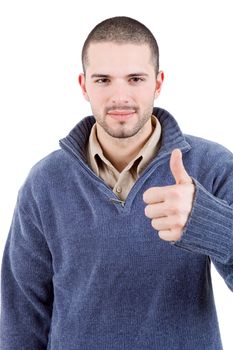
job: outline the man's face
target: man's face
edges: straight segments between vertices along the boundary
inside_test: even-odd
[[[127,138],[135,135],[150,123],[155,98],[159,95],[163,79],[163,72],[160,72],[156,78],[155,70],[151,56],[151,52],[148,45],[120,44],[109,42],[103,43],[92,43],[88,50],[88,63],[86,67],[86,75],[80,74],[79,80],[84,96],[90,103],[93,114],[99,127],[107,134],[115,138]]]

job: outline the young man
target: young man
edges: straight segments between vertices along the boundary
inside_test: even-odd
[[[82,58],[84,73],[79,76],[79,82],[85,99],[89,101],[94,115],[82,119],[60,143],[61,148],[40,161],[33,167],[20,191],[2,263],[1,350],[29,349],[78,350],[112,349],[157,350],[218,350],[222,348],[211,282],[210,266],[212,261],[230,289],[233,289],[233,154],[221,145],[182,133],[175,119],[165,110],[153,107],[154,101],[160,93],[164,77],[163,71],[159,71],[159,54],[156,40],[146,27],[133,19],[125,17],[114,17],[101,22],[90,33],[83,47]]]

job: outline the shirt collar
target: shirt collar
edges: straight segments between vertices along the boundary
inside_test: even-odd
[[[127,165],[125,169],[127,170],[131,168],[134,173],[138,175],[147,165],[150,161],[154,158],[159,146],[158,144],[161,134],[161,126],[159,121],[153,114],[151,118],[153,129],[154,129],[149,139],[132,161]],[[105,163],[109,168],[113,168],[113,166],[109,160],[104,156],[102,149],[98,140],[96,122],[92,128],[90,134],[89,141],[87,149],[87,158],[88,162],[97,175],[99,175],[99,168],[101,161]]]

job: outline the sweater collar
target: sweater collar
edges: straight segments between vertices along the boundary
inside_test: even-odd
[[[160,149],[157,156],[159,157],[165,153],[171,153],[173,149],[178,148],[184,151],[188,151],[191,147],[189,143],[186,140],[177,122],[173,116],[166,110],[161,108],[155,107],[153,110],[153,114],[157,117],[161,125],[162,130],[161,135],[161,144]],[[70,132],[67,136],[59,141],[61,148],[67,149],[73,153],[77,158],[81,158],[85,164],[86,162],[86,155],[88,142],[91,129],[95,122],[95,118],[93,116],[89,116],[82,119]]]
[[[155,107],[153,111],[156,115],[160,122],[162,130],[161,141],[161,145],[160,149],[159,154],[166,153],[171,153],[175,148],[179,148],[182,150],[187,150],[191,149],[191,146],[187,141],[178,124],[176,120],[169,112],[164,109],[156,107]]]

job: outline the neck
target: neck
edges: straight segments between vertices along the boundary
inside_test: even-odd
[[[127,138],[115,138],[106,133],[97,123],[97,136],[105,157],[109,160],[118,171],[121,172],[139,152],[143,147],[150,137],[153,132],[153,128],[152,124],[150,120],[137,134],[131,137]]]

